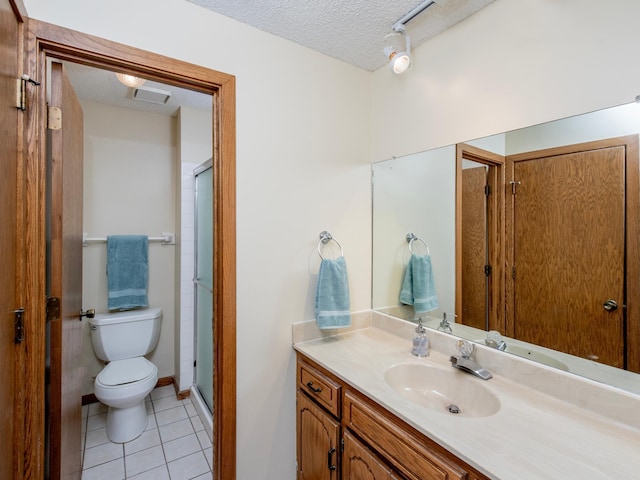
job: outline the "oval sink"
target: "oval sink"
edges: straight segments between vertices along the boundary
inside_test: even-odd
[[[481,384],[482,380],[453,368],[448,370],[428,365],[427,364],[398,364],[387,369],[384,376],[387,383],[396,393],[418,405],[423,406],[442,413],[465,417],[483,417],[495,414],[500,409],[500,402],[497,396]]]

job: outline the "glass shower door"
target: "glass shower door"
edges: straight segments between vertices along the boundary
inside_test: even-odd
[[[211,160],[195,169],[195,273],[194,278],[195,300],[195,384],[201,396],[211,411],[213,404],[213,311],[213,174]]]

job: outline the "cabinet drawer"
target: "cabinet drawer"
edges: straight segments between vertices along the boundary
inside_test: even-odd
[[[318,370],[304,362],[298,361],[297,366],[297,373],[298,385],[301,390],[306,392],[319,403],[325,407],[335,416],[339,418],[340,412],[340,393],[341,389],[340,385],[336,383]]]
[[[467,472],[448,459],[425,447],[425,439],[417,437],[403,429],[380,412],[366,403],[363,399],[356,397],[347,391],[344,396],[343,420],[348,427],[358,434],[375,449],[386,458],[405,476],[410,479],[421,480],[467,480]]]

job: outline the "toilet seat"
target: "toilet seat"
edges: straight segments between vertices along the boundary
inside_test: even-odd
[[[143,357],[129,358],[131,359],[116,360],[111,362],[100,372],[96,378],[96,382],[107,388],[113,388],[137,382],[143,381],[157,374],[157,368],[154,364]]]

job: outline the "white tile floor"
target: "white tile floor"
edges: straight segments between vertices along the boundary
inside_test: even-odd
[[[146,479],[161,480],[212,480],[212,443],[190,399],[177,400],[173,385],[154,389],[146,402],[149,421],[147,428],[142,435],[130,442],[122,444],[111,443],[106,436],[106,421],[107,407],[99,403],[83,406],[83,480],[118,480],[131,479],[142,480]]]

